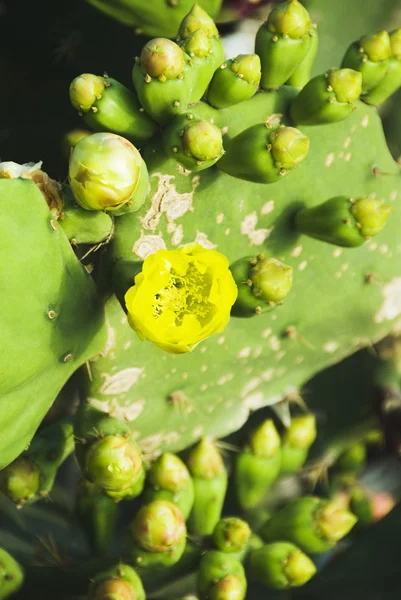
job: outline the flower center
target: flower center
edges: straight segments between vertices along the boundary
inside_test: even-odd
[[[153,310],[153,314],[155,318],[161,316],[164,311],[168,309],[174,312],[176,316],[175,325],[180,326],[186,314],[191,314],[195,315],[202,325],[207,319],[213,306],[209,301],[209,296],[212,282],[210,276],[206,273],[201,273],[194,264],[189,264],[185,274],[179,274],[172,268],[170,272],[170,281],[168,285],[160,290],[154,297]]]

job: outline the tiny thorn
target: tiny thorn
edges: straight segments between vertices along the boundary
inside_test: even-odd
[[[281,175],[279,176],[284,176],[286,175],[286,171],[285,169],[281,169],[279,174]]]
[[[249,280],[246,280],[246,284],[250,287],[254,286],[253,285],[253,283],[251,279],[247,279]]]
[[[261,306],[257,306],[255,309],[255,313],[256,315],[260,315],[262,312],[262,308]]]
[[[380,176],[387,176],[398,175],[398,173],[393,173],[382,171],[378,166],[374,165],[372,168],[372,172],[375,177]]]
[[[178,147],[174,146],[173,148],[172,146],[172,151],[173,153],[177,153],[178,151]]]
[[[184,77],[185,76],[181,73],[177,76],[179,77],[177,78],[182,80]]]
[[[105,78],[108,78],[109,76],[107,72],[106,71],[103,73],[103,77]],[[137,56],[136,58],[138,58]]]
[[[145,83],[150,83],[152,80],[151,76],[148,74],[146,74],[145,77]]]
[[[345,219],[344,222],[344,224],[349,225],[351,224],[351,220],[349,219]]]
[[[250,264],[253,266],[257,265],[258,262],[256,258],[252,260],[251,259]]]
[[[328,92],[333,92],[333,87],[330,85],[329,84],[327,88],[326,88]]]
[[[59,229],[59,225],[57,221],[53,219],[51,221],[50,219],[50,224],[53,230],[57,231]]]
[[[66,363],[71,362],[73,361],[73,357],[71,353],[68,353],[68,354],[64,356],[63,361],[64,362]]]
[[[276,35],[272,37],[272,41],[275,42],[279,41],[278,40],[278,36]]]
[[[93,106],[92,105],[91,109],[93,113],[97,113],[98,112],[98,108]]]
[[[173,107],[175,108],[179,108],[180,106],[180,102],[176,100],[176,101],[173,102]]]
[[[193,120],[194,117],[192,113],[190,113],[187,115],[187,119],[189,120]]]
[[[97,100],[99,100],[103,97],[102,96],[101,94],[97,94],[96,96]]]
[[[49,319],[53,320],[54,319],[57,317],[57,313],[53,310],[49,310],[47,314],[48,314]]]

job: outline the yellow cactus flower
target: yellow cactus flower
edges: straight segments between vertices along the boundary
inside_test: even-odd
[[[129,323],[141,339],[147,339],[166,351],[173,353],[185,353],[191,351],[197,343],[214,333],[221,332],[228,324],[231,308],[237,297],[237,287],[230,271],[228,259],[217,251],[203,248],[198,243],[175,250],[160,250],[146,258],[141,271],[135,278],[135,285],[128,290],[125,297]]]

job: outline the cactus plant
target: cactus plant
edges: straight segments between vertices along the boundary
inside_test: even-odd
[[[9,345],[1,363],[3,393],[0,402],[0,488],[15,531],[20,525],[13,503],[32,516],[31,504],[47,493],[57,496],[57,472],[74,447],[82,478],[78,495],[69,502],[79,524],[84,548],[73,563],[50,544],[45,545],[47,571],[34,562],[29,540],[27,585],[40,586],[44,579],[71,567],[71,580],[64,593],[79,594],[91,579],[90,597],[144,598],[142,586],[150,593],[189,577],[188,587],[202,598],[252,598],[254,584],[280,589],[304,585],[316,571],[308,554],[328,553],[354,527],[358,517],[331,497],[317,497],[303,485],[307,472],[302,470],[315,441],[317,417],[311,412],[288,421],[288,403],[312,376],[364,346],[372,344],[396,328],[401,314],[398,231],[400,171],[387,149],[375,103],[395,88],[395,75],[382,86],[388,61],[399,66],[391,43],[399,34],[371,34],[361,40],[367,61],[354,43],[340,66],[307,81],[316,51],[317,33],[305,8],[296,0],[289,0],[274,9],[256,37],[255,54],[225,60],[214,20],[196,4],[182,20],[168,23],[180,35],[176,42],[160,36],[146,43],[132,70],[134,92],[106,75],[79,74],[70,87],[71,102],[95,133],[78,132],[65,141],[71,148],[68,184],[55,183],[36,165],[1,164],[3,249],[10,259],[0,277],[4,304],[0,324]],[[75,371],[71,385],[79,391],[80,405],[73,418],[36,430],[61,388]],[[225,456],[234,447],[215,441],[239,430],[255,410],[262,409],[253,427],[239,435],[236,458]],[[330,464],[345,465],[350,444],[327,445]],[[286,479],[296,482],[296,492],[288,503],[280,485]],[[153,8],[144,2],[142,20],[151,19]],[[277,414],[287,421],[285,431],[277,421]],[[21,563],[19,545],[10,548]],[[92,561],[83,533],[97,559]],[[125,524],[114,541],[120,520]],[[355,491],[352,506],[359,510]]]

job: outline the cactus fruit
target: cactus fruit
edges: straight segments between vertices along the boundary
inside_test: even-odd
[[[139,577],[132,567],[126,564],[120,563],[96,575],[90,584],[88,600],[145,600],[145,593],[141,581]]]
[[[232,598],[236,600],[244,600],[247,586],[244,570],[240,562],[235,558],[228,554],[214,550],[210,550],[202,558],[200,563],[197,583],[200,600],[206,600],[211,597],[214,600],[228,600]]]
[[[281,455],[280,474],[287,474],[297,472],[304,464],[308,455],[311,446],[316,438],[316,421],[314,415],[304,415],[293,418],[283,437],[281,449]]]
[[[277,542],[268,544],[259,549],[254,550],[250,555],[249,560],[249,568],[252,576],[269,588],[276,589],[287,589],[293,587],[298,587],[306,584],[316,572],[316,568],[311,559],[294,545],[287,542]]]
[[[16,592],[22,586],[24,575],[22,568],[15,559],[2,548],[0,548],[0,599],[4,600]]]

